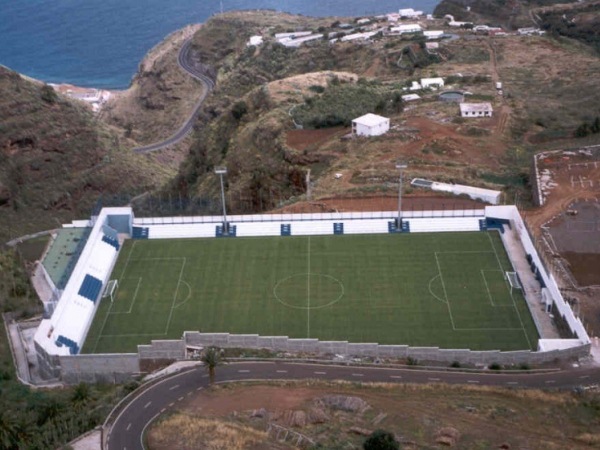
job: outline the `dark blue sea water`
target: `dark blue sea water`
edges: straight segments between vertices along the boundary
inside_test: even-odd
[[[313,16],[353,16],[385,13],[408,7],[431,13],[439,0],[152,0],[0,0],[0,63],[29,76],[53,83],[69,83],[77,85],[113,89],[126,88],[146,52],[170,33],[188,24],[202,22],[221,10],[221,3],[224,10],[259,9],[270,9]]]

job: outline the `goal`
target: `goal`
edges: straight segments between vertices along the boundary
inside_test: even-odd
[[[116,280],[110,280],[107,284],[103,293],[102,298],[109,297],[111,298],[111,302],[115,301],[114,300],[114,295],[117,289],[118,285],[118,280],[114,279]]]
[[[519,276],[518,276],[517,272],[506,272],[506,277],[510,286],[511,294],[513,290],[513,289],[517,289],[521,290],[523,288],[522,287]]]

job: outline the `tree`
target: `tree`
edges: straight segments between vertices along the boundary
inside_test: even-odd
[[[200,360],[205,366],[209,374],[209,380],[211,384],[214,382],[215,375],[215,371],[216,367],[223,364],[223,359],[220,350],[216,347],[212,346],[206,348],[202,354]]]
[[[50,85],[46,84],[43,85],[41,89],[41,99],[47,103],[52,104],[57,103],[58,97],[55,91]]]
[[[399,450],[400,448],[399,444],[394,435],[390,432],[382,429],[378,429],[373,432],[366,440],[363,444],[363,450]]]

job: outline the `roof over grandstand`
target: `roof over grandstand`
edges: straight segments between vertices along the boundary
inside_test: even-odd
[[[86,335],[93,318],[103,286],[109,277],[118,254],[119,245],[114,230],[107,226],[110,216],[132,216],[132,210],[128,207],[123,208],[104,208],[95,221],[85,245],[51,317],[42,321],[36,332],[34,339],[48,354],[57,355],[77,354],[83,344]]]

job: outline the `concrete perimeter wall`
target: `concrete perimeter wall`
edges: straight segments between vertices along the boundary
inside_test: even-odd
[[[513,223],[525,251],[532,259],[538,268],[551,297],[551,300],[567,323],[572,332],[576,334],[582,345],[589,345],[591,341],[583,324],[579,318],[575,316],[570,306],[563,298],[556,281],[551,273],[547,270],[538,253],[519,213],[515,206],[500,206],[496,207],[486,207],[486,217],[500,218],[509,220]]]
[[[59,356],[60,370],[61,380],[68,384],[77,384],[82,382],[89,383],[122,383],[127,381],[140,372],[138,353],[131,354],[109,354],[77,355]]]
[[[562,350],[555,350],[547,352],[517,351],[504,352],[498,351],[474,351],[466,349],[441,349],[437,347],[411,347],[404,345],[381,345],[374,343],[350,343],[346,341],[320,341],[316,339],[293,339],[283,336],[268,337],[256,335],[234,335],[226,333],[211,333],[185,332],[183,339],[187,346],[193,347],[216,346],[222,348],[245,348],[268,349],[276,352],[307,353],[323,356],[342,355],[350,357],[365,357],[401,359],[413,358],[421,362],[437,362],[450,364],[455,361],[463,363],[488,365],[494,363],[506,365],[517,364],[538,364],[560,360],[568,360],[585,356],[589,354],[590,344]]]

